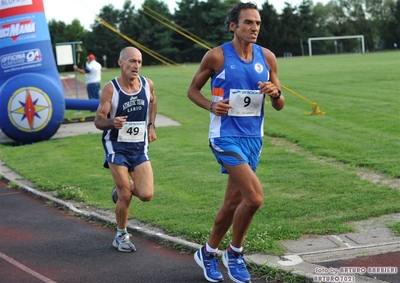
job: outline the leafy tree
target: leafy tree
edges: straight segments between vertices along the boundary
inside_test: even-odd
[[[345,0],[340,0],[347,11],[350,21],[353,26],[353,34],[360,34],[364,35],[365,40],[366,48],[370,50],[374,50],[376,46],[373,35],[373,26],[371,25],[370,16],[367,12],[367,0],[351,0],[343,1]],[[349,41],[345,42],[348,43]]]
[[[140,33],[141,25],[139,21],[138,14],[135,10],[135,6],[131,5],[131,1],[125,1],[122,11],[120,11],[119,20],[119,28],[121,33],[131,39],[135,40],[139,37]],[[131,43],[127,43],[128,46]]]
[[[309,37],[328,37],[333,35],[329,29],[330,22],[332,19],[330,18],[331,13],[329,9],[330,5],[324,5],[319,2],[313,7],[312,12],[314,20],[314,31],[307,39],[307,41]],[[329,52],[329,43],[317,41],[313,42],[313,54],[325,54],[330,52],[334,52],[333,47]],[[308,54],[308,50],[304,53]],[[308,43],[307,46],[308,49]]]
[[[69,41],[78,41],[82,40],[85,36],[87,32],[78,19],[74,19],[71,23],[71,24],[66,26],[64,32],[64,40]]]
[[[399,44],[400,40],[400,0],[394,1],[396,0],[371,0],[370,12],[372,16],[373,25],[377,27],[376,31],[376,35],[378,38],[378,45],[379,49],[389,49],[393,48],[394,43]]]
[[[93,53],[104,66],[103,55],[107,57],[107,67],[118,67],[117,62],[120,50],[124,47],[135,44],[120,35],[122,34],[144,46],[143,51],[144,65],[161,63],[146,52],[146,48],[176,62],[199,62],[207,50],[232,39],[232,37],[224,23],[227,13],[238,0],[181,0],[172,15],[163,0],[145,0],[142,6],[136,10],[132,0],[125,0],[122,10],[115,9],[113,5],[106,5],[100,10],[99,17],[91,26],[92,31],[86,31],[77,18],[69,25],[53,19],[48,23],[51,41],[54,45],[61,42],[82,41],[82,66],[88,53]],[[392,49],[394,43],[400,44],[400,0],[332,0],[325,5],[319,2],[315,6],[312,0],[303,0],[299,6],[292,7],[290,3],[285,2],[285,6],[280,15],[271,4],[266,0],[259,10],[262,20],[258,43],[270,49],[279,57],[285,52],[290,52],[294,55],[301,55],[305,53],[306,40],[310,37],[354,35],[359,33],[364,35],[367,50]],[[319,54],[336,52],[332,43],[315,42],[312,50]],[[339,41],[339,48],[345,47],[348,51],[359,47],[356,41]],[[116,31],[111,30],[107,25]]]
[[[395,4],[396,5],[391,6],[392,14],[387,24],[387,31],[392,31],[391,35],[387,35],[386,37],[386,41],[391,44],[392,42],[397,44],[398,47],[400,44],[400,0],[397,0]],[[390,45],[389,48],[391,48]]]
[[[170,19],[172,16],[166,3],[155,0],[145,0],[143,4],[143,8],[139,10],[137,19],[140,24],[139,29],[140,33],[137,39],[139,43],[145,46],[149,49],[169,59],[177,50],[172,48],[172,30],[163,23],[162,18]],[[143,64],[160,64],[159,60],[142,51],[143,57]],[[161,22],[157,21],[159,18]]]
[[[55,58],[56,63],[57,62],[56,55],[56,49],[55,47],[57,43],[67,42],[64,39],[64,32],[66,25],[65,23],[61,21],[57,21],[53,19],[48,22],[48,26],[50,35],[50,39],[52,44],[53,53]],[[57,66],[59,72],[62,72],[66,70],[66,66]],[[72,71],[72,66],[71,69]]]
[[[64,30],[66,29],[66,25],[65,23],[61,21],[57,21],[54,19],[53,19],[48,22],[48,25],[50,36],[51,41],[54,47],[56,43],[60,43],[65,42],[67,41],[64,39]]]
[[[78,19],[74,19],[70,25],[67,25],[63,22],[52,19],[48,23],[49,31],[53,49],[54,56],[56,57],[56,51],[55,47],[57,43],[72,42],[76,42],[83,41],[84,37],[87,32]],[[72,64],[69,66],[58,66],[58,71],[72,71]],[[77,60],[81,57],[86,59],[85,52],[83,54],[79,54]]]
[[[317,3],[313,8],[312,13],[313,13],[315,29],[313,34],[312,35],[313,37],[332,36],[329,32],[327,27],[328,25],[329,14],[330,14],[328,6],[323,5],[321,2],[317,2]]]
[[[174,12],[173,20],[176,24],[176,29],[183,33],[175,32],[172,34],[173,46],[179,50],[180,50],[174,57],[176,61],[181,63],[186,62],[199,62],[203,56],[208,47],[215,47],[210,43],[205,41],[205,36],[207,31],[204,27],[203,20],[201,16],[201,12],[203,8],[200,4],[198,0],[183,0],[178,4],[178,8]]]
[[[300,39],[300,29],[299,31],[300,23],[300,19],[297,13],[297,9],[289,4],[290,3],[285,2],[285,6],[280,17],[280,21],[281,43],[283,52],[290,52],[294,55],[301,55]]]
[[[225,1],[221,2],[220,0],[207,0],[209,1],[200,3],[202,9],[201,16],[203,20],[203,28],[206,33],[203,37],[206,41],[211,43],[213,46],[217,46],[232,39],[232,35],[229,31],[228,27],[225,25],[225,21],[227,14],[232,7],[231,1]],[[211,26],[212,32],[209,31]]]
[[[344,8],[338,0],[331,0],[327,5],[327,9],[330,11],[327,28],[328,28],[328,32],[334,36],[337,36],[348,35],[352,34],[348,26],[348,17],[345,13]]]
[[[310,37],[315,37],[317,33],[317,27],[315,24],[316,17],[313,13],[313,4],[312,0],[303,0],[298,8],[299,12],[299,36],[302,55],[305,55],[305,50],[303,49],[307,49],[307,39]]]
[[[280,25],[279,16],[276,11],[274,7],[270,4],[268,0],[261,6],[263,7],[259,10],[262,22],[260,29],[260,33],[258,37],[258,43],[263,46],[269,49],[277,55],[285,52],[282,50],[280,38],[281,38],[280,29]]]
[[[91,25],[92,31],[87,33],[83,42],[83,46],[87,49],[88,53],[93,53],[97,57],[99,62],[104,66],[104,62],[102,58],[105,55],[107,58],[107,67],[118,67],[117,61],[118,59],[120,50],[127,45],[126,41],[119,35],[104,25],[100,21],[96,21],[95,23]],[[103,20],[108,24],[117,29],[120,27],[120,11],[114,8],[113,4],[110,4],[103,7],[98,15],[99,19]]]

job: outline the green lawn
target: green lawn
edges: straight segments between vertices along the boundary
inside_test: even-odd
[[[358,176],[360,169],[381,175],[388,180],[397,180],[400,176],[399,110],[400,94],[399,84],[400,64],[400,52],[370,54],[305,57],[278,60],[281,84],[301,95],[305,100],[284,90],[286,105],[279,113],[266,105],[265,132],[264,145],[258,172],[265,194],[264,204],[257,214],[250,228],[245,245],[248,253],[259,251],[271,254],[281,254],[285,251],[279,240],[297,239],[303,235],[342,233],[354,230],[350,222],[400,211],[400,192],[388,186],[379,186]],[[158,112],[180,122],[182,127],[157,127],[158,140],[151,144],[150,151],[155,177],[155,197],[150,203],[141,203],[136,199],[132,201],[131,217],[162,227],[171,235],[179,235],[190,241],[204,243],[212,226],[214,216],[222,201],[227,177],[219,173],[219,168],[207,144],[209,113],[193,104],[186,96],[186,90],[198,65],[183,65],[179,70],[161,66],[143,68],[141,74],[153,80],[158,100]],[[57,190],[60,196],[77,198],[97,207],[113,210],[114,206],[110,199],[110,192],[113,185],[110,173],[102,167],[104,156],[99,133],[88,135],[46,141],[24,146],[0,145],[0,157],[9,167],[36,183],[37,187],[47,190]],[[325,115],[307,115],[313,105],[308,101],[316,102]],[[104,83],[118,75],[119,70],[109,70],[103,73]],[[210,91],[208,86],[203,93],[210,97]],[[227,236],[223,244],[227,245],[229,240]]]

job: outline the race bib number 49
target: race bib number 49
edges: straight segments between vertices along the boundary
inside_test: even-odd
[[[143,142],[144,140],[145,126],[145,121],[138,121],[140,122],[134,121],[136,122],[125,122],[123,128],[119,130],[118,135],[118,142]]]
[[[248,90],[230,89],[230,99],[229,104],[234,107],[228,111],[228,116],[260,116],[263,102],[264,95],[259,92],[259,90]]]

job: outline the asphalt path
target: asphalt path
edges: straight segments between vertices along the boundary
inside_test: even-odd
[[[0,181],[0,282],[36,283],[45,282],[87,283],[98,282],[133,282],[137,283],[200,282],[208,282],[204,279],[202,271],[195,262],[192,253],[182,253],[152,239],[133,233],[133,241],[138,251],[131,253],[118,252],[111,244],[115,234],[115,230],[103,227],[97,223],[93,223],[75,215],[48,205],[41,199],[24,191],[7,188],[5,181]],[[220,260],[220,268],[225,278],[225,282],[231,282]],[[253,278],[253,282],[266,282],[261,278]]]

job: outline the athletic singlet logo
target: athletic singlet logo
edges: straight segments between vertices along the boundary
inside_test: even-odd
[[[254,67],[256,72],[258,73],[262,73],[263,72],[263,68],[262,64],[258,63],[256,63]]]

